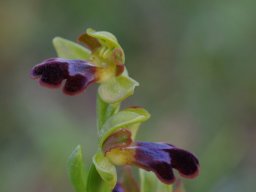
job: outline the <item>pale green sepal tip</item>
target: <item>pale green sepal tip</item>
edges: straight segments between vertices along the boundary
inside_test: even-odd
[[[67,59],[78,59],[85,60],[89,58],[91,53],[92,52],[88,49],[76,43],[66,39],[59,37],[55,37],[53,40],[53,44],[57,53],[59,57]]]
[[[120,128],[122,128],[131,129],[132,133],[134,130],[136,134],[136,130],[133,128],[138,129],[139,125],[150,118],[150,114],[143,108],[128,108],[115,114],[106,121],[103,125],[101,130],[100,131],[100,146],[102,147],[103,144],[106,139],[114,132]]]
[[[86,188],[86,176],[83,163],[83,160],[81,147],[79,144],[73,151],[69,157],[68,160],[68,171],[69,177],[76,191],[77,192],[85,192]]]
[[[140,192],[173,192],[173,185],[168,185],[163,183],[157,178],[153,172],[146,171],[142,169],[139,170],[140,176]]]
[[[102,83],[99,87],[98,92],[102,100],[106,102],[107,103],[114,103],[123,101],[123,100],[132,95],[133,95],[135,87],[140,85],[139,84],[139,83],[133,79],[127,76],[122,75],[118,77],[114,77]]]
[[[107,46],[117,48],[115,47],[120,47],[121,49],[121,47],[118,42],[117,38],[111,33],[106,31],[96,31],[91,28],[88,28],[86,31],[86,33],[90,36],[95,38],[100,41],[100,43]]]
[[[93,158],[93,162],[96,168],[96,169],[101,177],[110,187],[112,190],[115,186],[117,181],[117,174],[115,166],[100,152],[99,152],[95,154]]]

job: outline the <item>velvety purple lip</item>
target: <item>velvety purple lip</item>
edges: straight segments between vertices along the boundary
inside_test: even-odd
[[[88,62],[83,60],[72,60],[60,58],[52,58],[46,60],[32,68],[31,74],[32,78],[36,79],[40,78],[40,84],[47,87],[52,88],[56,88],[60,87],[63,81],[66,80],[65,84],[62,91],[68,95],[74,95],[79,93],[83,91],[93,82],[97,81],[96,72],[96,67],[92,65]]]
[[[171,184],[175,181],[175,177],[173,173],[173,168],[177,170],[180,174],[182,176],[186,178],[193,178],[197,176],[199,171],[199,162],[197,158],[191,153],[182,149],[180,149],[169,144],[161,143],[141,142],[137,142],[136,145],[135,161],[134,164],[144,169],[149,171],[153,171],[159,179],[163,182],[167,184]]]

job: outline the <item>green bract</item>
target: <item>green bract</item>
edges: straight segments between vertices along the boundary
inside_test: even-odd
[[[120,102],[125,99],[131,95],[133,95],[135,87],[139,85],[138,82],[137,82],[131,78],[130,77],[121,75],[121,76],[114,78],[112,78],[105,82],[101,84],[98,90],[99,94],[104,101],[108,103],[111,103]]]
[[[103,147],[102,146],[102,145],[107,137],[109,136],[117,130],[121,128],[131,129],[136,128],[143,122],[149,119],[150,115],[145,109],[138,107],[134,107],[136,108],[128,108],[117,113],[110,117],[103,125],[100,131],[100,142],[99,146]]]

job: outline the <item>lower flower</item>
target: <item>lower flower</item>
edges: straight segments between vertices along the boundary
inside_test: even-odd
[[[130,131],[126,129],[122,129],[111,136],[105,141],[105,145],[104,150],[106,156],[113,164],[118,165],[134,165],[139,167],[148,171],[153,171],[156,175],[163,183],[170,184],[174,183],[175,179],[173,169],[177,169],[181,176],[187,178],[193,178],[197,176],[199,172],[199,162],[197,158],[191,153],[185,150],[181,149],[169,144],[164,143],[142,142],[134,142],[130,144]],[[127,138],[127,143],[122,139],[122,143],[117,145],[118,136],[120,138]],[[116,141],[113,137],[117,137]],[[113,143],[112,147],[109,146]]]

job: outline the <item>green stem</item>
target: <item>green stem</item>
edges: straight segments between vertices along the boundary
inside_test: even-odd
[[[97,102],[96,106],[97,120],[97,124],[98,134],[99,134],[102,127],[106,120],[119,111],[120,106],[120,102],[111,104],[104,102],[100,97],[98,93],[97,96]]]

